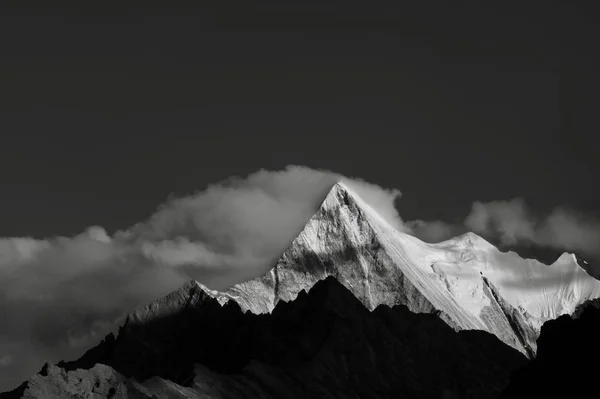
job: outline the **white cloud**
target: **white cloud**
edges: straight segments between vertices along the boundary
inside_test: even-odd
[[[532,240],[535,234],[535,223],[530,216],[524,201],[520,199],[515,199],[508,201],[494,201],[486,203],[478,202],[473,203],[471,212],[465,220],[465,225],[470,229],[476,232],[491,232],[499,234],[501,241],[509,245],[528,240]]]
[[[510,201],[475,202],[469,215],[465,220],[466,227],[478,233],[491,237],[497,237],[505,245],[528,244],[573,252],[581,252],[594,256],[600,256],[600,221],[592,216],[561,208],[555,208],[547,217],[536,217],[527,207],[524,201],[520,199],[514,199]]]

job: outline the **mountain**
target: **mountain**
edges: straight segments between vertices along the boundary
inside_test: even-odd
[[[563,314],[571,314],[578,305],[589,299],[600,297],[600,283],[579,266],[574,255],[565,253],[550,267],[533,259],[523,259],[513,252],[504,253],[472,232],[438,244],[428,244],[410,235],[397,231],[378,215],[376,211],[343,183],[336,183],[319,208],[273,268],[266,275],[233,286],[224,292],[205,291],[222,302],[235,301],[244,310],[257,314],[270,312],[280,300],[291,301],[301,292],[328,276],[333,276],[347,288],[370,310],[381,304],[392,306],[401,304],[418,313],[435,313],[456,330],[483,330],[491,333],[507,344],[531,358],[535,355],[537,338],[542,324]],[[171,306],[164,300],[140,309],[130,317],[140,323],[169,311]]]
[[[402,305],[389,308],[383,304],[371,312],[348,290],[332,276],[313,285],[309,292],[301,291],[293,302],[280,301],[271,313],[257,315],[244,311],[233,300],[223,304],[206,293],[201,286],[192,284],[179,292],[185,299],[178,311],[143,324],[126,323],[116,338],[112,335],[77,361],[48,365],[9,397],[42,398],[80,398],[83,393],[95,398],[249,398],[441,398],[495,398],[509,381],[510,372],[526,363],[526,358],[517,351],[503,344],[494,336],[482,331],[455,331],[433,314],[415,314]]]
[[[268,273],[218,293],[193,280],[164,298],[140,308],[128,315],[117,337],[111,336],[77,361],[51,365],[20,387],[34,397],[44,397],[44,389],[76,390],[92,380],[112,391],[115,398],[121,388],[147,396],[146,391],[164,398],[163,392],[209,389],[196,386],[199,378],[215,388],[211,394],[235,398],[235,391],[256,393],[255,397],[296,397],[284,390],[293,386],[308,397],[335,397],[336,389],[350,389],[345,397],[386,397],[423,390],[434,397],[457,394],[461,397],[494,397],[505,384],[507,373],[522,363],[523,357],[534,358],[541,325],[563,314],[571,314],[582,302],[600,297],[600,282],[588,275],[577,263],[574,255],[564,253],[552,266],[501,251],[472,232],[438,244],[429,244],[393,228],[343,182],[333,187],[318,210]],[[362,388],[351,385],[351,379],[359,375],[371,391],[360,394]],[[328,336],[341,340],[330,343]],[[467,374],[454,375],[453,369]]]

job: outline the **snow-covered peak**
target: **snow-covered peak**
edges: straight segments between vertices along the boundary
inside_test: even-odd
[[[575,255],[575,254],[567,252],[563,252],[557,259],[552,265],[552,266],[556,265],[560,265],[577,266],[577,259]]]
[[[446,241],[439,243],[439,245],[443,246],[459,248],[471,249],[475,251],[489,251],[498,250],[495,246],[480,236],[472,232],[468,232],[461,235],[450,239]]]
[[[577,305],[589,299],[600,297],[600,282],[587,275],[570,254],[564,254],[551,267],[532,259],[523,259],[513,252],[504,253],[476,234],[470,233],[436,244],[429,244],[395,229],[355,192],[342,181],[333,186],[319,208],[269,272],[258,278],[235,285],[224,292],[214,292],[198,284],[169,300],[180,306],[188,306],[205,297],[217,298],[221,304],[233,300],[245,311],[256,313],[270,312],[280,300],[291,301],[303,290],[308,290],[318,281],[332,275],[347,288],[369,309],[382,305],[405,305],[415,313],[434,312],[455,329],[476,329],[490,332],[509,345],[531,356],[535,351],[535,342],[542,322],[573,311]],[[168,311],[172,306],[164,304],[142,312],[145,317],[162,307]]]
[[[506,342],[524,352],[524,347],[512,333],[508,322],[500,327],[488,327],[485,317],[480,316],[480,303],[490,305],[481,278],[463,293],[449,289],[452,285],[445,281],[437,264],[440,260],[451,260],[458,265],[469,260],[473,245],[487,247],[476,236],[466,235],[449,250],[437,250],[413,236],[395,230],[370,206],[357,194],[343,183],[334,185],[315,214],[307,223],[302,231],[283,254],[275,267],[263,277],[233,286],[227,291],[243,309],[257,313],[270,312],[279,300],[289,301],[295,299],[300,291],[308,289],[318,281],[333,275],[356,296],[367,308],[372,309],[382,304],[390,306],[402,304],[415,312],[434,312],[455,329],[478,329],[493,332]]]

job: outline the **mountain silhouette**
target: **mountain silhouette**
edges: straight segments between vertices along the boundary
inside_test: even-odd
[[[278,303],[272,313],[258,315],[242,311],[234,301],[221,305],[216,299],[207,296],[199,286],[190,286],[189,299],[205,295],[199,306],[183,306],[178,312],[148,323],[128,323],[123,326],[116,337],[111,335],[76,361],[44,366],[43,370],[12,393],[4,394],[1,398],[22,397],[35,398],[50,397],[73,398],[88,388],[100,398],[161,397],[187,397],[168,395],[179,390],[195,397],[226,398],[494,398],[505,388],[511,372],[526,364],[526,357],[504,344],[491,334],[481,331],[455,331],[434,314],[415,314],[402,305],[391,307],[382,305],[370,311],[349,291],[332,276],[314,284],[308,293],[302,291],[294,301]]]

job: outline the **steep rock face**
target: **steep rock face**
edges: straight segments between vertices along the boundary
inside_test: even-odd
[[[315,284],[308,293],[302,291],[293,302],[280,301],[271,313],[258,315],[243,311],[233,300],[223,305],[215,299],[207,297],[199,306],[186,307],[145,324],[129,323],[123,327],[116,338],[110,337],[77,361],[46,367],[45,372],[35,376],[24,385],[21,398],[76,398],[84,392],[95,398],[327,398],[386,398],[409,397],[432,398],[494,398],[506,386],[511,371],[523,365],[527,358],[484,331],[455,331],[433,314],[414,314],[404,306],[389,307],[382,305],[371,312],[334,278],[329,277]],[[188,286],[188,299],[202,295],[200,286]]]
[[[522,347],[529,358],[534,357],[537,349],[536,340],[538,335],[532,326],[529,325],[524,315],[515,308],[506,302],[499,293],[497,288],[486,278],[482,276],[485,297],[489,300],[489,305],[482,308],[481,316],[486,325],[493,329],[498,338],[516,348]]]

